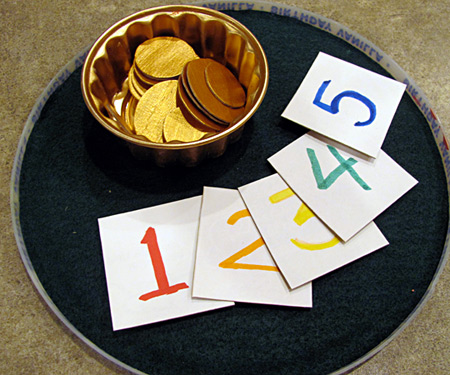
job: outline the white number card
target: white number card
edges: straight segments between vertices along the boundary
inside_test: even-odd
[[[296,93],[282,114],[286,118],[357,150],[376,159],[406,87],[405,84],[320,52],[315,60]]]

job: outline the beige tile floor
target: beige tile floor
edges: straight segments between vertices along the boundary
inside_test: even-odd
[[[0,357],[0,374],[114,374],[125,373],[110,365],[93,353],[69,333],[41,301],[26,273],[15,243],[10,219],[9,196],[10,175],[17,144],[26,119],[38,96],[63,65],[114,22],[126,15],[151,6],[173,3],[169,1],[104,1],[95,0],[67,1],[32,0],[28,1],[3,1],[0,5],[0,54],[1,58],[0,73],[1,100],[0,111],[0,143],[1,147],[0,182]],[[366,37],[398,62],[425,92],[442,122],[446,133],[450,135],[450,26],[450,1],[388,0],[333,1],[329,0],[294,0],[289,3],[334,19]],[[384,350],[353,373],[360,375],[371,374],[449,374],[450,370],[450,295],[448,287],[450,280],[450,264],[444,270],[431,298],[411,324]]]

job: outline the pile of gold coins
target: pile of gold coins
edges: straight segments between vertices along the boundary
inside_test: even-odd
[[[192,142],[218,133],[243,116],[247,93],[231,71],[217,61],[207,58],[200,58],[189,44],[177,37],[156,37],[143,42],[136,50],[133,64],[128,74],[128,89],[132,96],[127,107],[126,121],[136,135],[142,136],[154,143],[183,142]]]

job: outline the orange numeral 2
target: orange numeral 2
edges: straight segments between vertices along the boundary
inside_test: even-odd
[[[224,268],[237,269],[258,270],[271,271],[280,272],[276,266],[258,265],[253,264],[237,263],[237,261],[253,252],[257,249],[261,247],[265,244],[261,237],[250,244],[237,252],[219,264],[219,267]],[[246,209],[234,213],[228,220],[227,223],[233,225],[240,219],[246,217],[250,217],[250,212]]]

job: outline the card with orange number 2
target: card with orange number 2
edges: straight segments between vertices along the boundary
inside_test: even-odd
[[[290,290],[270,255],[256,227],[237,190],[220,188],[204,187],[194,279],[193,295],[198,297],[220,299],[244,302],[301,307],[312,307],[312,287],[310,283],[294,290]]]

